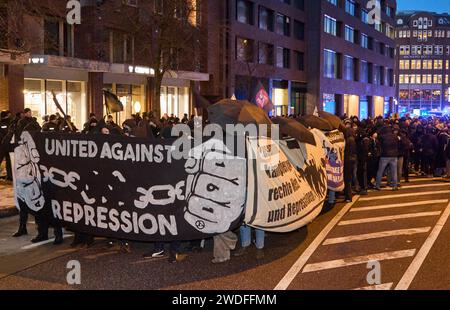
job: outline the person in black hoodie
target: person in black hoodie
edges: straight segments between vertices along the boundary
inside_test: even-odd
[[[410,159],[411,153],[414,148],[414,146],[409,138],[408,133],[405,129],[401,129],[398,134],[400,138],[400,142],[399,155],[403,160],[402,165],[399,165],[398,174],[399,184],[400,182],[402,175],[402,173],[406,183],[409,183],[409,169]]]
[[[389,165],[390,168],[390,179],[394,190],[398,190],[398,182],[397,171],[399,148],[399,141],[398,137],[394,134],[391,127],[385,126],[380,129],[379,139],[381,151],[381,155],[379,167],[377,174],[376,190],[381,190],[381,182],[384,172]]]
[[[423,172],[429,177],[433,177],[435,169],[435,164],[436,156],[438,152],[438,145],[439,145],[437,137],[435,133],[435,129],[430,127],[431,128],[427,128],[425,135],[421,139],[420,143],[421,147]]]
[[[358,168],[357,170],[360,188],[360,195],[367,195],[368,185],[368,167],[370,148],[371,140],[367,133],[367,129],[363,128],[359,128],[356,140],[357,144],[358,152],[358,161],[357,159]]]
[[[346,128],[345,133],[344,131],[346,143],[344,155],[344,168],[345,196],[346,202],[352,202],[352,188],[353,172],[357,163],[357,146],[354,131],[352,128]]]

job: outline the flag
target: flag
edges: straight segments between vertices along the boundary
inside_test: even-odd
[[[108,113],[116,113],[124,111],[124,107],[116,95],[104,89],[105,103]]]
[[[193,104],[195,108],[202,108],[207,109],[210,105],[210,103],[205,97],[201,96],[198,92],[194,90],[193,93]]]
[[[274,106],[270,99],[269,95],[260,80],[256,87],[254,102],[257,106],[269,113],[273,110]]]
[[[52,91],[53,99],[54,102],[58,110],[62,113],[64,118],[64,122],[66,123],[70,130],[71,131],[73,131],[73,128],[71,123],[67,121],[67,115],[60,104],[58,100],[54,91]]]

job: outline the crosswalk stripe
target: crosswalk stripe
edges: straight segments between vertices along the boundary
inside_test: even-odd
[[[431,227],[424,227],[420,228],[406,229],[386,231],[357,235],[342,237],[326,239],[323,245],[331,245],[351,242],[367,240],[383,238],[388,237],[399,236],[403,236],[427,233],[431,230]]]
[[[338,222],[338,226],[342,226],[369,223],[387,221],[393,220],[404,219],[412,218],[425,217],[438,216],[442,213],[440,211],[436,211],[434,212],[422,212],[416,213],[404,214],[389,216],[376,217],[359,219],[343,221],[339,223]]]
[[[306,265],[304,269],[303,268],[303,273],[307,273],[312,272],[324,270],[333,269],[351,266],[363,264],[373,261],[380,261],[397,259],[415,256],[416,249],[409,249],[411,250],[406,250],[381,253],[363,256],[341,259],[323,262],[310,264]]]
[[[444,203],[448,203],[448,199],[443,199],[441,200],[431,200],[415,202],[411,202],[398,204],[394,204],[365,207],[352,208],[349,212],[359,212],[375,210],[387,209],[394,208],[398,208],[407,207],[436,204]]]
[[[384,284],[376,285],[364,287],[358,288],[353,290],[390,290],[392,287],[394,283],[386,283]]]
[[[450,186],[450,183],[444,182],[439,182],[441,183],[431,184],[425,184],[415,185],[403,186],[398,189],[402,190],[409,189],[424,188],[437,187]],[[384,188],[381,190],[385,191],[389,191],[393,189],[389,188]]]
[[[413,182],[429,181],[438,181],[443,179],[441,178],[410,178],[410,180],[408,181]]]
[[[411,284],[424,261],[434,244],[447,221],[450,215],[450,202],[447,207],[438,221],[438,222],[427,239],[423,245],[420,249],[413,261],[395,288],[395,290],[407,290]]]
[[[382,200],[400,198],[409,197],[413,197],[430,195],[449,194],[450,194],[450,190],[446,190],[444,191],[438,191],[420,192],[404,194],[385,195],[383,196],[374,196],[365,198],[361,198],[360,201],[365,201]]]
[[[329,233],[336,225],[348,211],[358,200],[361,196],[355,196],[353,201],[344,206],[339,212],[317,236],[308,247],[300,256],[294,264],[280,281],[277,285],[274,290],[286,290],[295,278],[300,272],[310,258],[325,239]]]

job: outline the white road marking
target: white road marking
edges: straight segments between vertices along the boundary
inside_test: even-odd
[[[386,221],[404,219],[423,217],[439,216],[442,212],[438,211],[435,212],[424,212],[405,214],[396,215],[390,216],[386,216],[367,218],[351,220],[343,221],[338,224],[338,226],[342,226],[369,223]]]
[[[443,179],[441,178],[414,178],[409,180],[411,181],[409,182],[413,182],[428,181],[438,181]],[[412,176],[414,176],[413,174]]]
[[[395,290],[407,290],[411,284],[417,273],[424,261],[434,244],[447,221],[450,215],[450,202],[447,207],[438,221],[438,222],[425,242],[419,251],[411,264],[395,288]]]
[[[41,242],[25,246],[20,249],[23,250],[27,250],[39,247],[40,246],[48,244],[54,242],[55,238],[51,238],[51,239]],[[64,239],[72,237],[74,235],[64,235],[63,238]]]
[[[323,245],[330,245],[346,243],[358,241],[368,240],[396,236],[406,236],[418,234],[428,233],[431,229],[431,227],[424,227],[420,228],[406,229],[386,231],[357,235],[343,237],[326,239]]]
[[[438,182],[440,183],[431,184],[427,184],[413,185],[403,186],[399,188],[400,190],[411,189],[423,188],[436,187],[450,186],[450,183],[442,182]],[[393,189],[389,188],[383,188],[382,191],[390,191]]]
[[[355,196],[353,202],[347,204],[328,224],[301,255],[291,268],[281,280],[275,288],[275,290],[287,290],[289,286],[305,265],[308,260],[316,250],[323,242],[329,233],[336,225],[348,211],[358,200],[361,196]]]
[[[363,287],[355,289],[356,290],[390,290],[392,287],[394,283],[388,283],[384,284],[378,285]]]
[[[448,199],[443,199],[441,200],[431,200],[415,202],[411,202],[398,204],[382,205],[373,206],[367,207],[363,207],[353,208],[349,211],[351,212],[359,212],[375,210],[387,209],[394,208],[398,208],[414,206],[429,205],[433,204],[448,203]]]
[[[450,194],[450,190],[447,190],[443,191],[438,191],[420,192],[416,193],[400,194],[389,195],[379,196],[374,196],[365,198],[361,198],[360,201],[366,201],[381,200],[392,199],[408,197],[413,197],[430,195],[449,194]]]
[[[318,271],[338,268],[352,266],[356,265],[365,264],[372,261],[380,261],[397,259],[410,257],[414,256],[416,250],[414,249],[407,250],[388,252],[349,258],[341,259],[310,264],[305,266],[302,273],[306,273]]]

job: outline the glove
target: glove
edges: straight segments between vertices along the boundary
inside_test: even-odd
[[[16,192],[17,198],[21,200],[32,210],[36,212],[40,211],[44,207],[45,201],[43,194],[41,173],[38,165],[40,160],[40,157],[33,139],[29,132],[24,131],[21,135],[19,143],[15,150],[15,164],[16,174],[15,172]]]
[[[235,221],[242,215],[246,199],[246,159],[232,156],[221,140],[212,139],[191,150],[185,165],[185,169],[189,176],[187,182],[186,189],[187,205],[184,216],[186,221],[195,228],[203,233],[210,234],[219,234],[227,232],[230,228],[231,224]]]

